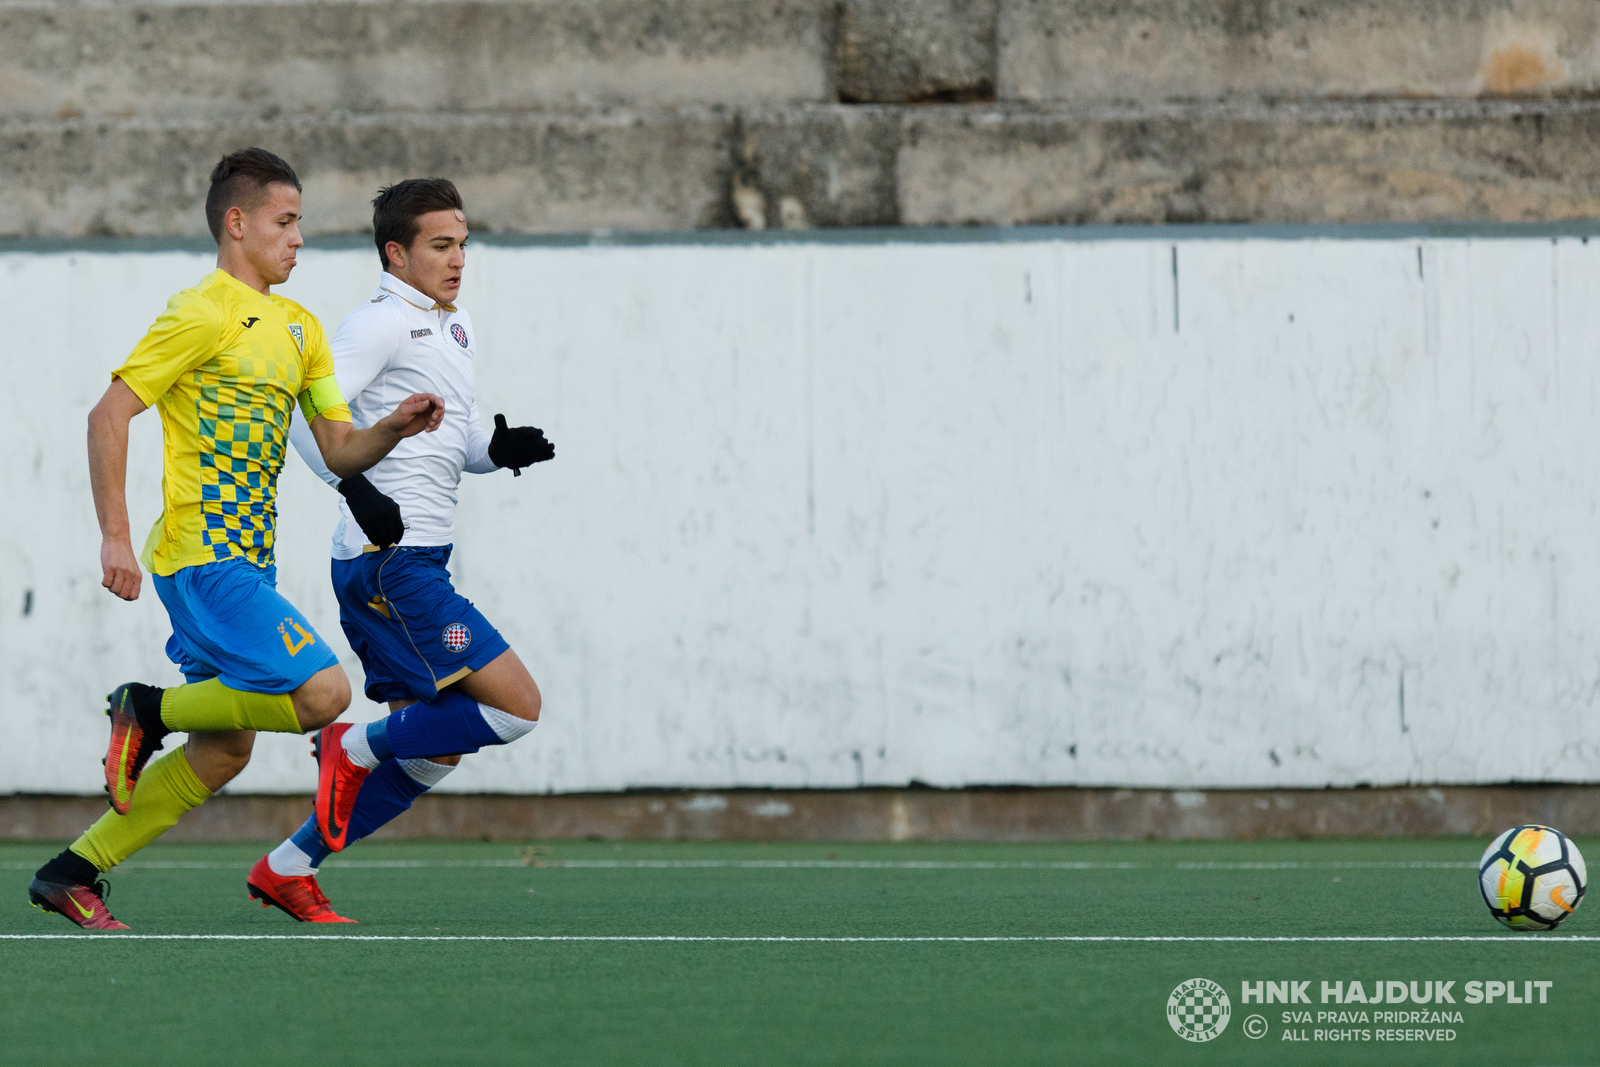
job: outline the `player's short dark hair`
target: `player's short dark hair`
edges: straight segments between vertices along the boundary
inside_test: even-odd
[[[246,211],[254,209],[264,200],[267,187],[272,184],[290,185],[298,191],[302,189],[301,183],[292,167],[282,158],[261,148],[251,147],[236,151],[223,157],[212,171],[205,207],[208,226],[215,240],[220,243],[224,218],[228,210],[237,206]]]
[[[385,249],[392,240],[408,250],[420,231],[420,216],[445,209],[464,212],[464,204],[457,188],[450,180],[441,178],[422,178],[405,180],[380,190],[373,202],[374,238],[384,270],[391,266]]]

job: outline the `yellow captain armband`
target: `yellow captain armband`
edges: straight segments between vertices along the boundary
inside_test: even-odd
[[[334,376],[330,375],[309,382],[298,398],[301,410],[308,424],[319,415],[335,421],[352,422],[348,407]]]

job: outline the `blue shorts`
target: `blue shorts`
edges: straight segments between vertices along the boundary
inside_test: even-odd
[[[232,689],[273,694],[291,692],[325,668],[338,665],[337,656],[299,611],[276,591],[276,566],[262,568],[238,558],[184,568],[169,576],[154,576],[154,585],[174,628],[164,651],[191,683],[216,677]]]
[[[375,702],[434,699],[438,692],[484,666],[509,649],[509,645],[472,603],[455,591],[446,568],[453,546],[423,547],[399,546],[332,563],[332,581],[340,607],[341,624],[366,673],[365,695]]]

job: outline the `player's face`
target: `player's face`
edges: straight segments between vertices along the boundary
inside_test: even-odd
[[[403,249],[391,241],[390,248],[391,271],[421,292],[441,303],[453,303],[461,289],[468,232],[464,214],[455,210],[442,210],[420,215],[418,235],[409,248]]]
[[[240,220],[243,230],[240,248],[262,279],[269,285],[281,284],[287,280],[296,264],[296,253],[304,244],[298,225],[301,218],[301,193],[291,186],[275,183],[266,188],[266,197],[260,205],[242,215]]]

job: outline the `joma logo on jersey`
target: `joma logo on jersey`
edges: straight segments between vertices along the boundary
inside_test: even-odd
[[[410,331],[410,335],[412,339],[417,339],[425,337],[432,336],[432,332],[431,328],[423,328]]]
[[[291,658],[304,648],[315,643],[315,637],[303,628],[292,618],[285,618],[284,622],[279,624],[277,628]],[[298,636],[298,641],[291,637],[289,631],[290,627]]]
[[[290,323],[288,326],[289,331],[294,338],[299,349],[303,354],[304,346],[304,334],[303,325],[296,323]]]

